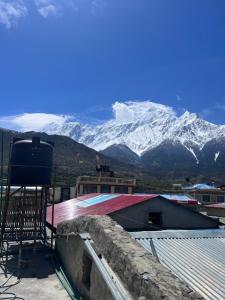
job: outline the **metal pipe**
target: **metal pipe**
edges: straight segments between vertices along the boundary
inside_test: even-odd
[[[54,168],[54,177],[53,190],[53,194],[52,209],[52,222],[51,226],[52,224],[51,237],[51,250],[53,250],[53,242],[54,236],[53,236],[54,220],[54,213],[55,197],[55,192],[56,176],[56,165]]]
[[[10,165],[11,157],[12,142],[10,142],[9,157],[8,167],[7,182],[7,190],[5,198],[4,205],[2,221],[1,231],[0,238],[0,248],[2,249],[4,241],[3,240],[5,232],[5,224],[7,219],[7,215],[10,198],[10,185],[11,167]]]
[[[127,296],[125,297],[123,297],[119,291],[119,290],[109,274],[108,273],[103,264],[101,260],[96,253],[91,244],[89,238],[90,240],[90,237],[88,233],[84,233],[80,234],[79,233],[71,232],[72,233],[62,234],[57,234],[58,237],[62,237],[67,239],[71,236],[80,236],[84,242],[85,247],[88,252],[92,258],[97,268],[102,276],[113,296],[115,300],[127,300]]]
[[[88,239],[87,238],[84,242],[86,248],[93,259],[97,268],[102,276],[115,300],[125,300],[125,299],[121,294],[110,276],[102,263],[100,259],[97,255]]]
[[[157,254],[154,244],[153,239],[150,239],[150,245],[152,252],[153,256],[155,257],[158,262],[160,262],[160,261]]]
[[[2,130],[1,139],[1,176],[0,174],[1,178],[1,183],[0,198],[0,225],[2,221],[2,212],[3,202],[2,204],[3,200],[3,160],[4,158],[3,153],[4,149],[3,148],[4,137],[4,133]]]

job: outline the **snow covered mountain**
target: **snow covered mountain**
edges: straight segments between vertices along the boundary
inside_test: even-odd
[[[216,125],[199,118],[197,114],[186,111],[179,117],[173,108],[160,104],[148,101],[138,102],[133,101],[122,103],[118,102],[114,103],[113,108],[114,118],[99,125],[82,124],[78,122],[67,121],[62,124],[52,123],[42,130],[50,134],[59,134],[69,136],[75,140],[99,151],[116,144],[122,144],[128,147],[135,153],[140,156],[149,151],[157,147],[166,141],[171,141],[171,143],[179,143],[185,147],[192,155],[198,164],[198,159],[197,152],[201,151],[206,144],[212,140],[225,137],[225,125]]]

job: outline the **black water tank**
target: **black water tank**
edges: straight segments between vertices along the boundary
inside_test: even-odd
[[[39,137],[33,137],[32,140],[27,140],[18,138],[14,139],[12,147],[10,165],[10,175],[9,177],[11,185],[28,186],[42,186],[51,184],[53,157],[53,143],[41,141]]]

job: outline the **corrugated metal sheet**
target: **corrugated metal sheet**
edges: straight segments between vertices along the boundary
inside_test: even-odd
[[[182,188],[185,190],[195,190],[193,189],[200,190],[216,190],[217,188],[215,186],[203,183],[201,184],[197,184],[190,186]]]
[[[89,194],[84,196],[83,196],[60,203],[56,204],[54,208],[54,218],[53,229],[55,230],[57,226],[60,222],[66,221],[75,218],[86,215],[102,215],[109,214],[142,202],[153,199],[159,196],[154,194],[140,195],[118,194]],[[47,224],[52,225],[52,206],[47,207],[47,216],[46,218]]]
[[[60,222],[70,220],[77,217],[85,215],[100,215],[109,214],[120,210],[133,205],[159,197],[159,194],[105,194],[93,193],[76,198],[65,201],[61,203],[55,204],[54,213],[54,224],[53,228],[55,229]],[[51,226],[52,218],[52,208],[51,206],[47,208],[47,223]],[[186,201],[180,200],[166,200],[171,201],[176,203],[195,204],[198,202],[195,200],[190,200]]]
[[[148,251],[152,254],[152,248],[149,241],[152,240],[158,257],[160,262],[169,269],[181,279],[187,282],[191,287],[202,295],[205,299],[216,300],[220,300],[225,299],[225,232],[224,228],[219,230],[210,230],[172,231],[172,230],[157,232],[141,232],[131,233],[134,238]]]
[[[225,209],[225,203],[217,203],[219,204],[215,204],[205,205],[205,207],[214,208],[220,208]]]

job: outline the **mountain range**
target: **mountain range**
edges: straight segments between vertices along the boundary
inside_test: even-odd
[[[67,166],[64,171],[75,175],[92,172],[90,167],[94,168],[96,156],[100,153],[104,162],[111,165],[117,170],[125,174],[131,173],[136,174],[142,173],[163,179],[194,177],[200,176],[208,179],[215,178],[225,181],[225,125],[217,125],[204,120],[196,114],[185,111],[179,116],[173,108],[160,104],[148,101],[142,102],[128,102],[124,103],[116,102],[113,106],[114,117],[110,120],[101,123],[96,125],[84,124],[80,122],[67,120],[60,123],[52,123],[42,129],[44,133],[40,134],[46,139],[57,140],[57,159],[58,164]],[[35,133],[24,133],[25,137]],[[77,164],[76,160],[83,163]]]
[[[69,136],[75,140],[106,155],[130,164],[139,165],[153,174],[163,174],[175,176],[194,176],[207,173],[209,176],[220,175],[224,176],[225,172],[225,125],[217,125],[209,122],[201,118],[196,114],[185,111],[178,116],[174,109],[168,106],[148,101],[142,102],[129,102],[123,103],[117,102],[113,105],[114,117],[110,120],[97,125],[83,124],[79,122],[66,122],[62,124],[53,123],[44,128],[44,131],[50,134],[57,134]]]

